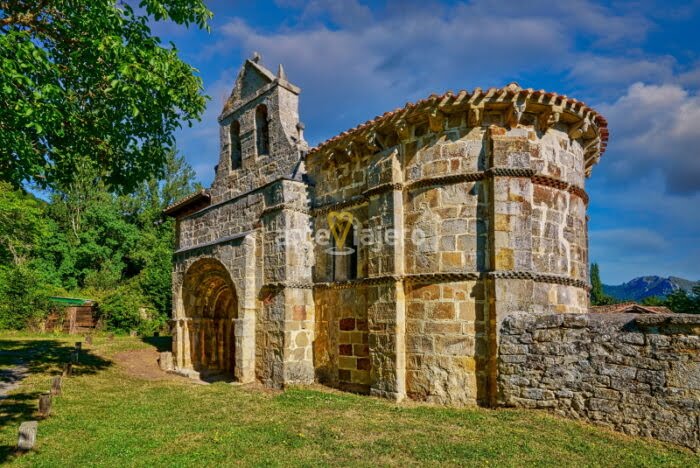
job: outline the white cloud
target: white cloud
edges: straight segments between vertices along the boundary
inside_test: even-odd
[[[700,128],[697,124],[700,119],[700,97],[675,84],[653,85],[634,83],[615,103],[599,106],[601,113],[607,117],[611,131],[611,143],[600,170],[604,168],[612,179],[625,180],[655,171],[661,171],[665,178],[667,190],[672,193],[695,193],[700,191],[700,160],[697,143],[700,139]]]
[[[670,56],[655,57],[651,58],[609,57],[587,54],[578,58],[573,65],[569,74],[570,77],[580,82],[584,82],[590,85],[609,84],[626,84],[642,80],[649,82],[662,82],[671,80],[673,76],[673,68],[676,62],[674,58]]]

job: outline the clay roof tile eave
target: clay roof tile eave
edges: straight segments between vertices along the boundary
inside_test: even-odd
[[[447,91],[441,95],[432,94],[421,100],[411,103],[407,103],[404,107],[394,109],[354,127],[346,130],[309,149],[307,156],[319,152],[337,142],[353,135],[357,135],[375,125],[380,125],[391,120],[400,113],[407,113],[412,110],[420,108],[424,104],[436,105],[445,99],[458,96],[464,93],[467,98],[478,97],[484,98],[490,96],[498,95],[503,89],[497,88],[490,88],[484,92],[481,88],[476,88],[471,92],[463,90],[456,94],[451,91]],[[542,90],[520,89],[515,95],[524,94],[528,97],[534,98],[543,95],[559,103],[559,105],[576,104],[580,110],[594,112],[593,123],[597,126],[601,142],[599,155],[595,160],[602,156],[606,149],[609,136],[609,131],[607,127],[607,120],[593,109],[585,105],[582,101],[555,93]]]

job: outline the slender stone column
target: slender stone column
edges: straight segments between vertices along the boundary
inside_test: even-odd
[[[226,324],[224,318],[219,318],[218,321],[217,344],[218,344],[218,367],[223,370],[226,370],[225,351],[225,347],[227,343],[225,336],[224,328]]]
[[[206,319],[201,319],[198,324],[200,340],[199,338],[199,362],[201,366],[206,367],[208,363],[206,356]]]
[[[187,369],[192,369],[191,348],[191,340],[190,319],[182,319],[182,355],[181,360],[179,360],[180,366]]]

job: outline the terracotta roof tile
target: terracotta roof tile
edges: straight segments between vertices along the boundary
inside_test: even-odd
[[[542,96],[546,99],[553,100],[555,104],[562,103],[577,113],[591,112],[593,122],[598,128],[601,141],[600,150],[600,155],[604,154],[609,136],[609,132],[607,128],[607,120],[591,108],[585,105],[582,101],[552,92],[547,92],[543,90],[523,89],[514,90],[502,88],[501,89],[492,87],[485,92],[480,88],[476,88],[471,92],[462,89],[456,95],[450,90],[441,95],[432,94],[426,98],[412,103],[408,103],[402,108],[398,108],[384,113],[353,128],[346,130],[310,149],[308,155],[316,153],[349,136],[367,130],[370,126],[379,125],[390,122],[397,118],[406,116],[412,110],[439,100],[443,105],[451,101],[462,101],[466,98],[478,98],[487,99],[505,92],[510,95],[522,95],[537,98]]]

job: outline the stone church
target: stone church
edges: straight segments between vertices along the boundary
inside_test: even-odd
[[[342,389],[400,400],[406,398],[450,405],[493,405],[498,397],[499,326],[511,312],[579,314],[588,310],[587,197],[583,183],[605,148],[608,136],[606,119],[581,102],[552,92],[510,86],[436,95],[384,114],[311,148],[306,144],[298,110],[300,88],[289,82],[281,65],[275,74],[263,66],[258,55],[244,63],[220,116],[220,154],[212,187],[178,201],[164,211],[178,220],[173,279],[173,354],[176,371],[190,375],[226,374],[241,383],[258,381],[271,387],[317,382]]]

